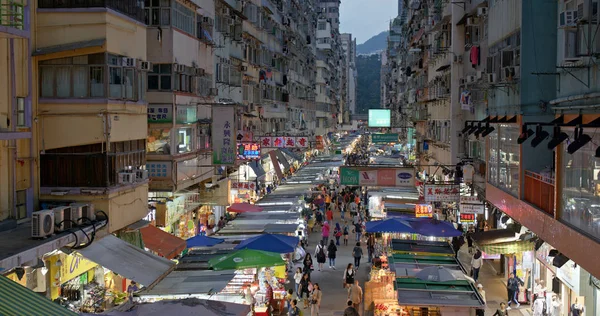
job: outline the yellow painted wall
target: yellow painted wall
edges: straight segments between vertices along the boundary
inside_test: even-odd
[[[148,184],[144,184],[139,186],[109,195],[76,195],[54,196],[48,195],[39,197],[43,200],[53,200],[58,201],[60,200],[93,203],[96,210],[103,210],[109,217],[109,223],[108,228],[110,233],[115,232],[144,218],[148,212],[147,202],[148,196]]]
[[[30,140],[28,139],[21,139],[17,141],[17,161],[15,166],[16,170],[16,190],[24,190],[32,186],[30,175],[31,173],[30,162],[31,164]]]
[[[136,115],[123,115],[119,114],[111,115],[111,127],[110,129],[111,133],[110,141],[113,142],[141,139],[147,138],[147,114],[144,113]],[[136,107],[140,108],[142,107],[138,106]]]
[[[59,297],[59,293],[60,285],[65,283],[77,277],[98,266],[96,263],[85,258],[80,255],[70,255],[60,252],[58,254],[48,257],[46,261],[46,266],[49,267],[50,281],[50,296],[53,300]],[[58,267],[57,263],[59,259],[61,264]]]

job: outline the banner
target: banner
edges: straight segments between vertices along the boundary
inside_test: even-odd
[[[458,202],[460,199],[460,192],[459,185],[436,185],[424,184],[424,198],[426,202]]]
[[[309,146],[309,139],[306,137],[296,137],[296,147],[301,148],[308,148]]]
[[[324,146],[324,141],[323,136],[315,136],[316,144],[315,148],[319,150],[323,150],[325,145]]]
[[[477,196],[460,196],[460,212],[466,214],[484,214],[484,204],[480,201],[479,200]]]
[[[273,147],[272,141],[272,137],[260,137],[259,140],[262,147],[267,147],[265,148],[272,147]]]
[[[296,138],[294,137],[285,137],[285,147],[288,148],[295,148],[296,146]]]
[[[399,138],[397,133],[388,133],[386,134],[380,133],[376,134],[371,134],[372,142],[373,143],[383,143],[398,142],[398,138]]]
[[[342,185],[357,186],[370,186],[393,187],[414,187],[415,185],[414,169],[409,167],[395,168],[381,168],[359,167],[340,167],[340,182]]]
[[[433,210],[432,205],[428,204],[418,204],[416,205],[415,206],[415,217],[420,218],[425,217],[429,217],[429,218],[433,217]]]
[[[213,165],[234,165],[236,160],[236,150],[237,142],[236,138],[235,109],[233,106],[212,106],[212,129]]]
[[[232,182],[231,184],[231,188],[234,189],[239,189],[252,190],[252,191],[256,190],[256,183],[254,182]]]

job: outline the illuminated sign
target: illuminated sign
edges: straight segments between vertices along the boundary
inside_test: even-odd
[[[261,151],[261,147],[259,143],[241,143],[243,144],[238,144],[238,159],[243,160],[245,160],[260,159]]]
[[[369,109],[368,116],[368,126],[371,127],[388,127],[388,129],[391,125],[391,110],[389,109]]]
[[[433,210],[431,205],[429,204],[419,204],[415,205],[415,217],[419,218],[422,217],[432,217],[433,215]]]
[[[460,219],[461,223],[474,223],[475,221],[475,214],[463,213],[460,214]]]

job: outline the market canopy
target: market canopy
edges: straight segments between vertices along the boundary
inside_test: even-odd
[[[159,279],[172,270],[175,265],[173,261],[168,260],[155,255],[149,252],[134,246],[112,235],[108,235],[98,240],[95,240],[90,246],[77,250],[81,255],[110,270],[147,287],[151,286]]]
[[[168,233],[154,226],[150,225],[140,229],[145,247],[168,259],[173,259],[182,253],[186,248],[186,241]]]
[[[131,316],[135,315],[154,316],[172,315],[183,316],[191,316],[195,315],[210,316],[245,316],[252,311],[250,305],[232,303],[213,300],[203,300],[195,298],[187,298],[179,300],[164,300],[152,303],[135,304],[135,305],[124,303],[122,307],[117,307],[116,310],[103,315],[118,316]],[[82,314],[85,315],[95,315],[93,314]],[[121,311],[126,308],[128,310]]]
[[[212,269],[217,271],[222,270],[234,270],[250,268],[272,267],[275,266],[285,265],[285,262],[279,253],[268,252],[257,250],[244,249],[209,260],[209,265]]]
[[[433,256],[454,256],[454,252],[452,248],[448,242],[427,241],[421,240],[409,240],[393,239],[391,245],[392,250],[394,254],[425,254]]]
[[[493,230],[480,232],[472,234],[471,237],[481,251],[487,254],[511,254],[526,251],[530,251],[534,249],[534,244],[530,241],[524,241],[519,239],[517,234],[511,229],[501,229],[499,230]]]
[[[461,236],[462,232],[454,228],[453,224],[449,222],[445,221],[436,220],[428,218],[420,219],[410,220],[410,226],[415,229],[416,232],[421,235],[431,237],[452,237]]]
[[[472,283],[466,280],[460,280],[444,282],[425,281],[414,278],[396,278],[396,286],[398,297],[398,302],[400,305],[413,306],[427,306],[479,308],[485,306],[484,302],[477,292]]]
[[[290,253],[294,252],[297,245],[298,245],[299,241],[297,237],[288,236],[279,234],[262,234],[257,236],[249,238],[243,241],[234,248],[237,249],[249,249],[258,250],[275,253]]]
[[[370,221],[366,223],[366,231],[369,233],[410,233],[408,234],[416,233],[416,230],[412,227],[411,227],[410,223],[401,218],[395,217],[391,217],[384,220],[378,221]]]
[[[203,235],[197,235],[197,236],[187,239],[186,242],[187,248],[202,247],[210,247],[220,243],[224,242],[224,239],[210,237]]]
[[[53,302],[42,295],[32,291],[0,274],[0,315],[38,316],[40,315],[75,316],[79,314],[73,312],[58,304]]]
[[[135,295],[142,298],[150,296],[166,296],[173,297],[199,294],[220,293],[231,281],[235,275],[234,271],[217,272],[210,270],[180,270],[172,272],[166,276],[151,289],[145,289]]]
[[[259,212],[263,211],[263,208],[258,206],[247,203],[233,203],[228,209],[229,212],[241,213],[252,212]]]

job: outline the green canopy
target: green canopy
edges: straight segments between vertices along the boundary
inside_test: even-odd
[[[58,304],[51,301],[45,297],[32,291],[29,289],[1,275],[0,276],[0,315],[38,316],[46,315],[59,316],[75,316],[79,314],[73,312]]]
[[[208,263],[213,270],[233,270],[251,268],[270,267],[275,266],[286,265],[280,254],[258,250],[244,249],[211,259]]]

